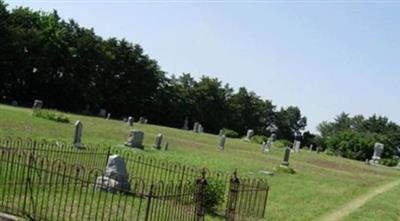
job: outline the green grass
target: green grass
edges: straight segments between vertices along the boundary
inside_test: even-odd
[[[398,179],[400,172],[392,169],[368,166],[364,163],[313,152],[303,151],[298,154],[291,154],[290,165],[296,172],[295,174],[277,173],[273,176],[267,176],[259,173],[260,169],[272,171],[274,167],[278,166],[283,156],[283,148],[273,148],[271,153],[265,154],[260,152],[260,145],[244,142],[239,139],[228,138],[223,152],[218,149],[218,136],[209,134],[193,134],[192,132],[148,124],[135,124],[134,128],[145,131],[145,150],[140,152],[149,156],[201,167],[206,167],[212,170],[221,170],[231,174],[237,168],[239,175],[267,178],[271,187],[268,202],[266,220],[275,221],[303,221],[318,220],[319,216],[339,208],[347,202],[378,185]],[[83,124],[83,143],[104,143],[121,149],[126,140],[130,127],[121,121],[69,114],[65,114],[70,120],[69,124],[33,117],[31,109],[18,108],[0,105],[0,136],[14,136],[63,140],[61,141],[72,142],[74,122],[79,119]],[[157,133],[163,133],[164,141],[169,143],[169,151],[156,151],[151,148]],[[218,218],[209,218],[209,220],[218,220]],[[378,219],[383,221],[392,219]]]
[[[343,221],[374,221],[378,220],[391,221],[400,221],[400,188],[398,187],[389,191],[378,196],[364,205],[360,209],[346,217]]]

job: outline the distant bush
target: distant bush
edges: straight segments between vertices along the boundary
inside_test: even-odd
[[[268,137],[261,135],[256,135],[252,137],[251,138],[251,142],[253,143],[262,144],[262,143],[267,141],[268,139]]]
[[[293,144],[293,143],[287,140],[278,140],[274,142],[273,146],[279,148],[283,148],[289,146],[287,147],[291,147]]]
[[[386,159],[381,159],[379,163],[386,166],[393,167],[398,165],[400,161],[399,157],[397,156],[392,157],[394,158]]]
[[[64,115],[64,113],[58,111],[52,110],[40,109],[42,110],[34,110],[33,115],[33,116],[50,120],[63,123],[68,123],[70,122],[69,118]]]
[[[342,131],[344,132],[339,132],[329,137],[326,141],[326,145],[327,149],[337,155],[352,159],[361,160],[363,161],[367,159],[371,159],[374,149],[374,144],[377,142],[387,143],[384,137],[378,134],[372,133],[360,133],[352,131]],[[389,145],[385,145],[385,149],[389,149],[387,147]]]
[[[239,133],[236,132],[236,131],[226,128],[224,128],[222,129],[226,137],[235,138],[239,138]]]

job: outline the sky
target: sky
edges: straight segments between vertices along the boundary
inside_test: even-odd
[[[82,26],[94,29],[97,34],[105,38],[111,37],[124,38],[130,42],[140,44],[151,58],[157,60],[162,70],[172,74],[190,73],[197,78],[206,75],[215,77],[237,89],[242,86],[257,93],[261,98],[271,100],[277,107],[298,106],[308,120],[308,129],[315,133],[317,124],[323,121],[330,121],[343,111],[352,115],[361,114],[368,116],[375,114],[387,116],[392,121],[400,124],[400,104],[399,100],[400,80],[400,2],[392,1],[151,1],[104,1],[10,1],[6,1],[10,9],[20,5],[39,10],[49,11],[56,9],[63,19],[74,19]]]

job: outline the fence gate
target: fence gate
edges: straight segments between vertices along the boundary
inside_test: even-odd
[[[260,219],[264,218],[266,209],[269,187],[265,181],[261,179],[240,179],[236,176],[235,172],[230,180],[230,181],[226,212],[225,216],[227,221],[241,220],[252,219]]]

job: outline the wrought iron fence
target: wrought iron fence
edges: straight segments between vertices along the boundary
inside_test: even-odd
[[[236,175],[236,171],[230,180],[228,200],[227,203],[226,214],[225,216],[227,221],[241,220],[245,220],[257,218],[260,219],[264,217],[265,215],[267,201],[269,190],[269,186],[264,180],[260,179],[239,179]]]
[[[43,157],[36,157],[28,152],[3,149],[0,152],[0,210],[11,214],[28,217],[32,220],[116,220],[142,220],[147,221],[204,220],[204,213],[197,212],[203,210],[198,206],[204,206],[201,201],[204,197],[204,183],[186,181],[178,184],[171,182],[157,182],[147,183],[140,179],[130,179],[130,189],[119,189],[115,187],[100,185],[96,180],[104,175],[101,170],[93,169],[87,171],[81,165],[70,165],[60,160],[49,161]],[[112,191],[103,191],[103,189],[112,189]]]
[[[244,178],[238,178],[235,172],[234,179],[222,172],[209,170],[158,159],[118,148],[113,148],[103,145],[86,145],[82,148],[78,149],[63,142],[15,138],[0,138],[0,149],[4,168],[0,168],[0,182],[4,182],[1,174],[9,174],[6,168],[12,168],[21,179],[16,181],[14,185],[10,183],[6,183],[14,195],[18,195],[19,188],[33,189],[38,195],[45,194],[51,195],[52,191],[60,192],[66,180],[78,183],[73,187],[66,185],[69,196],[60,196],[67,198],[76,194],[93,195],[95,200],[111,196],[119,201],[122,196],[136,196],[132,198],[126,198],[128,205],[134,204],[139,206],[139,212],[145,199],[152,201],[156,204],[165,205],[161,208],[168,208],[164,201],[168,198],[160,196],[160,191],[165,190],[171,191],[171,187],[163,187],[175,185],[176,189],[188,190],[186,179],[195,182],[201,175],[210,185],[206,187],[209,189],[213,186],[223,189],[223,201],[218,203],[217,213],[224,216],[229,220],[242,220],[246,217],[264,218],[269,186],[263,180]],[[117,154],[124,158],[131,179],[131,194],[113,195],[95,191],[93,180],[101,175],[110,155]],[[192,213],[199,213],[198,199],[188,196],[192,193],[172,192],[167,194],[179,198],[191,199],[197,206],[194,212],[189,209],[186,216],[192,217]],[[77,207],[86,212],[78,221],[92,218],[97,219],[91,215],[93,208],[86,204],[84,208],[78,202]],[[187,211],[183,206],[179,209],[166,209],[165,213],[174,218],[180,214],[183,218],[178,220],[187,220],[184,215],[176,211]],[[115,220],[124,220],[126,216],[131,220],[138,220],[143,216],[138,212],[136,219],[132,219],[132,215],[117,216]],[[19,158],[26,158],[27,155],[31,159],[28,163],[33,163],[32,169],[28,170],[27,162],[19,162]],[[55,220],[40,216],[42,211],[33,210],[28,213],[37,216],[43,220]],[[119,206],[109,205],[110,212],[121,214]],[[161,215],[160,220],[165,220],[162,212],[153,215],[150,220],[158,220],[157,215]],[[0,198],[2,204],[9,201],[13,197]],[[4,161],[6,156],[12,156],[12,161]],[[22,199],[17,198],[11,202],[17,203]],[[150,211],[156,211],[150,203]],[[158,197],[154,197],[149,194],[157,193]],[[31,200],[31,206],[38,204]],[[66,213],[76,213],[73,209]],[[113,217],[107,217],[107,220],[113,220]],[[31,177],[26,178],[27,171]],[[143,188],[143,191],[138,191],[137,188]],[[46,199],[38,203],[46,203]],[[180,203],[173,207],[179,208]],[[128,210],[123,209],[122,215]],[[134,211],[132,206],[128,211]],[[149,190],[153,183],[153,190]],[[40,188],[31,188],[33,185]],[[74,203],[71,208],[76,208]],[[100,205],[99,209],[104,210]],[[12,180],[14,175],[10,175]],[[0,195],[2,190],[0,186]],[[40,191],[41,189],[49,191]]]

